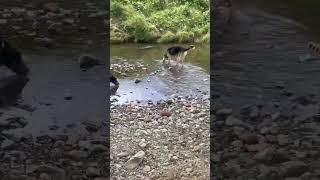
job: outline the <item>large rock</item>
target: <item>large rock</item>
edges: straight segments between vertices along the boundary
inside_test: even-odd
[[[91,68],[97,65],[101,65],[101,63],[99,59],[91,55],[82,55],[78,58],[78,62],[80,66],[80,68],[86,70]]]
[[[1,68],[0,66],[0,107],[10,105],[16,102],[20,97],[20,95],[23,89],[27,83],[29,79],[26,77],[18,75],[6,67],[2,66]]]

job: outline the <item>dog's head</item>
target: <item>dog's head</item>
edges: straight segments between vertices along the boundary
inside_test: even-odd
[[[10,45],[7,41],[0,37],[0,65],[3,65],[7,67],[16,73],[20,75],[27,75],[29,71],[29,69],[23,61],[21,55],[17,50],[10,46]]]
[[[190,45],[190,49],[195,49],[195,46],[194,45]]]
[[[119,84],[118,80],[117,79],[117,78],[112,75],[111,74],[110,81],[110,82],[118,86]]]

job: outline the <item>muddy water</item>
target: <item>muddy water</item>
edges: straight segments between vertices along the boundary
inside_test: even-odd
[[[131,74],[126,77],[119,77],[120,86],[116,93],[117,94],[111,98],[115,99],[120,104],[131,102],[137,100],[143,102],[150,100],[154,102],[167,99],[174,95],[182,96],[209,97],[209,91],[210,85],[209,81],[210,53],[208,45],[196,45],[196,49],[190,52],[186,58],[186,63],[183,69],[179,70],[170,70],[162,65],[162,59],[165,49],[173,45],[137,45],[129,44],[127,45],[112,45],[111,50],[111,59],[112,63],[117,63],[117,58],[120,57],[127,60],[130,64],[141,60],[147,65],[149,73],[145,73],[142,69],[135,74]],[[136,85],[135,81],[136,76],[142,81]]]
[[[250,4],[244,3],[236,6],[235,18],[232,25],[230,25],[229,33],[219,45],[218,43],[217,53],[214,57],[214,76],[213,81],[215,93],[222,96],[221,101],[237,109],[244,104],[256,102],[267,103],[265,102],[279,101],[282,103],[289,103],[284,100],[288,98],[282,94],[283,91],[276,87],[280,84],[283,85],[287,91],[290,91],[296,94],[318,94],[320,86],[319,80],[320,64],[320,60],[301,63],[298,57],[308,54],[307,43],[308,41],[317,39],[311,31],[299,22],[282,16],[275,11],[271,14],[264,11],[257,5],[251,2]],[[309,18],[315,18],[311,14]]]

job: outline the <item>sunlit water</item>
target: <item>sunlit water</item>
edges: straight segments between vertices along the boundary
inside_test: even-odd
[[[195,49],[189,52],[186,58],[186,62],[182,70],[169,70],[168,68],[164,67],[161,60],[166,49],[173,45],[137,45],[129,44],[127,45],[111,45],[111,59],[112,63],[117,63],[117,56],[125,59],[130,63],[134,63],[135,61],[142,60],[148,67],[150,73],[146,73],[141,68],[140,73],[132,74],[128,77],[119,77],[120,86],[116,93],[112,98],[116,99],[119,104],[127,103],[138,100],[144,102],[150,100],[154,102],[167,99],[174,95],[181,96],[209,97],[210,80],[209,79],[210,57],[209,45],[196,45]],[[142,81],[139,83],[135,83],[135,77],[139,76]]]

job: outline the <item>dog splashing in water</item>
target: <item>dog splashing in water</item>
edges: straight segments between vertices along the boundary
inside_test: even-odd
[[[167,49],[163,57],[163,63],[165,63],[165,61],[168,61],[170,65],[170,61],[176,61],[176,66],[178,66],[178,64],[181,64],[183,68],[183,63],[185,59],[186,55],[187,55],[189,50],[195,49],[195,46],[193,45],[191,45],[187,48],[186,48],[179,46],[174,46]]]

